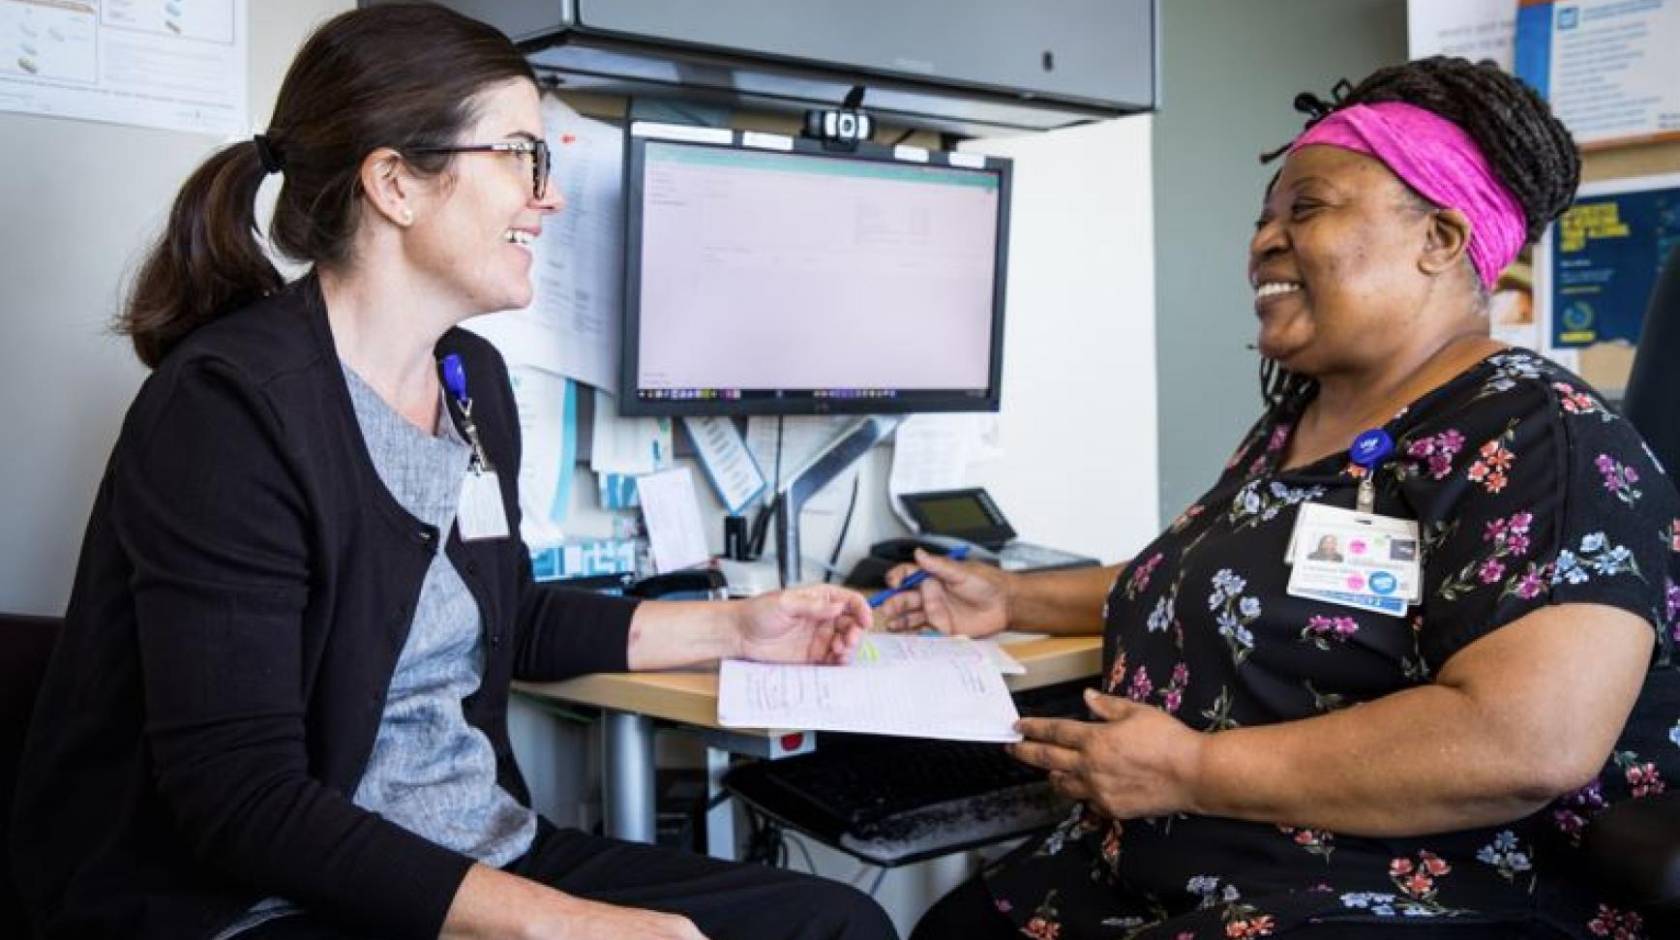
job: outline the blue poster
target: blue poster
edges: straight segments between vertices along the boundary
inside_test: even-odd
[[[1551,298],[1553,347],[1580,347],[1617,339],[1636,345],[1644,312],[1662,261],[1680,242],[1680,177],[1664,177],[1661,186],[1620,192],[1592,192],[1609,187],[1585,187],[1573,206],[1554,225],[1547,236],[1552,259]]]

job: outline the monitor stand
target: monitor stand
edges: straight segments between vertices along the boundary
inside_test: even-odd
[[[903,420],[903,416],[868,416],[853,425],[813,456],[783,483],[778,493],[779,499],[776,521],[776,538],[781,585],[785,587],[798,584],[802,580],[799,529],[799,516],[806,502],[826,485],[844,473],[876,445],[888,437]]]

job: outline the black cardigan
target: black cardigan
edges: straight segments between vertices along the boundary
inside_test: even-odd
[[[381,483],[365,447],[335,351],[318,282],[312,275],[265,300],[196,330],[147,379],[128,413],[100,487],[85,538],[63,632],[32,721],[14,812],[13,863],[38,927],[51,937],[207,937],[263,896],[282,895],[349,927],[384,937],[435,937],[470,860],[352,805],[439,531],[405,512]],[[482,688],[463,702],[466,719],[493,742],[500,785],[529,802],[505,733],[510,678],[553,679],[589,671],[624,670],[632,602],[532,585],[527,551],[517,538],[465,543],[451,530],[445,549],[478,603],[486,640]],[[457,328],[442,337],[436,354],[459,353],[465,364],[477,422],[500,481],[512,531],[517,533],[518,423],[504,364],[485,341]]]

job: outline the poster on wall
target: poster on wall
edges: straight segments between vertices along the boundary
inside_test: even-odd
[[[247,0],[0,0],[0,110],[227,136],[249,133],[247,94]]]
[[[1506,72],[1513,71],[1518,0],[1408,0],[1408,57],[1413,60],[1436,55],[1456,56],[1478,62],[1490,61]],[[1537,350],[1543,349],[1542,337],[1534,312],[1531,256],[1527,250],[1503,271],[1490,293],[1489,310],[1492,336],[1502,342]]]
[[[1680,137],[1680,55],[1680,0],[1521,0],[1516,19],[1515,73],[1548,98],[1555,112],[1585,149]]]
[[[1545,308],[1541,319],[1547,324],[1547,339],[1551,348],[1568,350],[1605,342],[1637,343],[1644,312],[1663,260],[1680,245],[1680,173],[1583,185],[1574,205],[1545,233],[1537,249],[1538,293]]]
[[[1512,71],[1514,59],[1514,41],[1517,0],[1409,0],[1407,7],[1408,37],[1408,58],[1415,59],[1438,55],[1457,56],[1474,61],[1491,60],[1507,72]]]

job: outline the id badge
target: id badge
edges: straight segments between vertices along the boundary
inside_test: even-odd
[[[491,470],[469,469],[463,479],[457,515],[457,526],[463,541],[506,538],[509,534],[497,473]]]
[[[1300,507],[1287,551],[1291,572],[1286,590],[1287,594],[1399,617],[1406,616],[1408,606],[1421,600],[1422,584],[1419,532],[1417,521],[1304,502]]]

